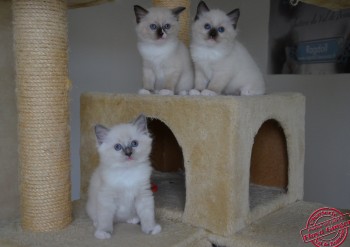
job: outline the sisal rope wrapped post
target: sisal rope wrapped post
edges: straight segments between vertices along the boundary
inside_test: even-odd
[[[16,76],[18,119],[20,176],[21,218],[22,229],[38,232],[46,232],[61,229],[71,223],[72,215],[70,170],[69,113],[68,95],[69,91],[67,41],[67,9],[65,0],[36,0],[32,1],[22,0],[13,0],[14,33],[16,68]]]
[[[180,26],[179,35],[179,39],[182,41],[188,46],[190,42],[190,22],[191,24],[190,17],[190,0],[173,0],[175,1],[169,0],[152,0],[153,6],[170,8],[174,8],[179,6],[186,7],[186,10],[181,13],[179,19]]]

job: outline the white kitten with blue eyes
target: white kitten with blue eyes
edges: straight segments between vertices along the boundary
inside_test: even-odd
[[[258,67],[244,46],[236,40],[237,31],[236,30],[238,20],[240,13],[238,8],[227,14],[218,9],[210,10],[202,0],[198,5],[197,12],[192,28],[191,54],[195,67],[195,89],[190,91],[190,95],[216,95],[220,94],[231,95],[255,95],[264,94],[265,90],[264,79]]]
[[[193,67],[190,54],[187,48],[178,38],[179,25],[178,20],[180,13],[185,10],[184,6],[171,9],[156,7],[145,9],[135,4],[134,9],[137,23],[136,30],[138,38],[138,48],[143,60],[143,88],[138,92],[141,94],[147,94],[154,93],[164,95],[171,95],[176,94],[183,95],[187,95],[189,90],[193,88]]]
[[[99,239],[107,239],[111,237],[114,223],[119,222],[125,222],[135,224],[141,223],[141,227],[142,231],[148,234],[158,234],[161,230],[161,226],[155,223],[154,204],[154,200],[152,192],[150,188],[150,178],[152,170],[149,159],[152,144],[152,140],[147,129],[147,120],[144,115],[140,115],[133,123],[117,125],[109,129],[101,125],[95,125],[95,131],[98,145],[97,147],[100,159],[100,163],[92,175],[88,191],[88,199],[86,207],[88,215],[93,221],[95,228],[95,237]]]

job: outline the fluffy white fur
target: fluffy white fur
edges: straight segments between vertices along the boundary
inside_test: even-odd
[[[254,61],[246,49],[236,38],[237,34],[236,27],[239,16],[239,9],[234,10],[227,14],[218,9],[210,10],[202,0],[198,6],[196,19],[192,26],[192,31],[191,54],[195,67],[195,89],[190,91],[190,95],[215,95],[219,94],[238,95],[255,95],[264,94],[265,90],[264,81],[262,74]],[[225,31],[220,32],[220,28]]]
[[[136,31],[138,38],[138,48],[143,60],[143,88],[138,93],[143,94],[158,93],[164,95],[170,95],[174,94],[187,95],[189,90],[193,88],[193,67],[190,54],[187,48],[177,37],[179,28],[178,15],[186,8],[180,7],[170,10],[170,9],[155,7],[147,10],[137,5],[134,8],[137,22]],[[150,28],[152,24],[155,29]]]
[[[152,141],[147,130],[147,125],[146,118],[141,114],[133,123],[117,125],[109,129],[101,125],[96,125],[95,130],[98,143],[98,150],[100,158],[100,164],[94,172],[91,178],[88,193],[88,199],[86,207],[89,216],[93,221],[95,228],[95,238],[104,239],[110,238],[113,230],[113,226],[115,222],[125,222],[135,224],[141,223],[142,231],[148,234],[158,234],[161,230],[161,226],[155,223],[154,206],[154,200],[152,192],[150,189],[150,178],[152,169],[150,165],[149,157]]]

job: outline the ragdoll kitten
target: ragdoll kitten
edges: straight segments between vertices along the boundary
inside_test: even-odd
[[[136,32],[138,36],[138,48],[143,60],[143,88],[138,93],[143,94],[158,93],[162,95],[172,95],[174,94],[187,95],[189,90],[193,88],[193,70],[191,58],[188,49],[177,37],[179,28],[178,18],[180,13],[186,8],[178,7],[170,10],[165,8],[154,7],[147,10],[135,4],[134,9],[137,24],[136,28]]]
[[[125,222],[135,224],[141,223],[141,227],[142,231],[148,234],[158,234],[161,230],[161,226],[155,223],[154,202],[153,194],[150,189],[150,178],[152,169],[150,165],[149,157],[151,150],[151,146],[152,140],[147,129],[147,121],[145,115],[141,115],[132,123],[117,125],[109,129],[101,125],[95,125],[95,131],[100,161],[99,165],[92,175],[88,192],[88,199],[86,207],[88,215],[93,221],[95,228],[95,237],[101,239],[109,239],[113,230],[113,224],[116,222]]]
[[[218,9],[210,10],[202,0],[198,5],[195,20],[192,26],[192,31],[191,54],[195,67],[195,89],[190,91],[190,95],[215,95],[219,94],[236,95],[253,95],[264,94],[265,90],[264,81],[263,77],[259,69],[250,55],[243,45],[236,40],[237,30],[237,24],[240,13],[239,9],[235,9],[227,14]]]

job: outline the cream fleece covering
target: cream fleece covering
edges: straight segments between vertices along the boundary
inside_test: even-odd
[[[186,200],[182,218],[182,222],[206,229],[218,235],[229,236],[258,219],[272,212],[303,198],[304,142],[304,130],[305,98],[299,93],[281,93],[258,96],[228,96],[206,97],[143,95],[88,93],[81,96],[81,151],[80,155],[82,176],[81,182],[82,190],[81,194],[84,196],[92,172],[98,163],[98,156],[96,150],[96,142],[93,129],[94,125],[98,123],[108,126],[130,121],[142,112],[150,118],[156,118],[170,128],[182,149],[185,169]],[[250,210],[249,199],[250,167],[254,138],[263,124],[271,119],[277,122],[283,130],[286,138],[288,158],[288,192],[279,194],[267,200],[263,201]],[[275,169],[269,168],[268,173],[273,173]],[[260,193],[251,193],[252,196]]]

